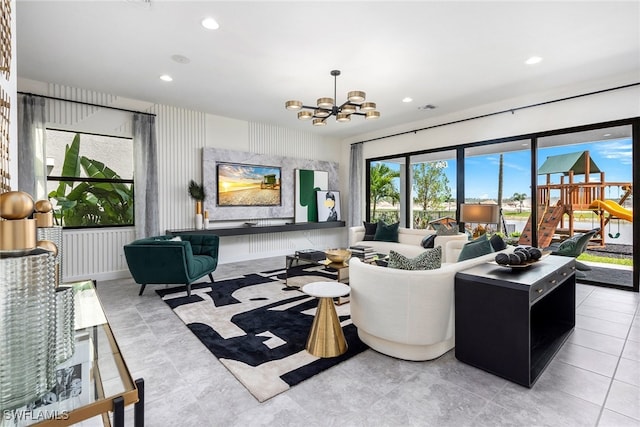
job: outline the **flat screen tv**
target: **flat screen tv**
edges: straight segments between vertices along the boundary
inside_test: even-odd
[[[272,166],[217,162],[217,205],[222,207],[227,206],[281,206],[281,168]]]

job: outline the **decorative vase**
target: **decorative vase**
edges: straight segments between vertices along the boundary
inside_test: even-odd
[[[196,201],[196,208],[195,221],[194,228],[198,230],[202,229],[203,227],[202,203],[202,202],[203,201]]]

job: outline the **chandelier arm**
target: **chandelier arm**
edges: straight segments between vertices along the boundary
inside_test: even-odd
[[[351,115],[366,116],[366,113],[356,112],[352,113],[349,114]]]

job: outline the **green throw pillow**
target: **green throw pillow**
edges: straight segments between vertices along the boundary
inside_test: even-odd
[[[375,241],[398,242],[399,222],[389,225],[385,223],[381,220],[379,220],[377,226],[374,238]]]
[[[389,256],[388,268],[393,268],[407,270],[429,270],[436,269],[441,267],[442,250],[441,245],[435,248],[426,250],[421,254],[414,258],[408,258],[403,255],[391,250]]]
[[[458,262],[474,258],[494,252],[493,248],[490,242],[485,233],[476,239],[464,245],[458,259]]]

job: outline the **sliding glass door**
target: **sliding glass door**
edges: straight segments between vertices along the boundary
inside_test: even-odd
[[[632,158],[633,149],[631,125],[626,125],[538,138],[538,169],[537,188],[539,215],[538,240],[544,244],[572,240],[581,244],[580,236],[593,230],[591,239],[582,239],[587,246],[576,247],[573,255],[577,257],[580,280],[587,283],[632,286],[633,252],[633,181]]]
[[[465,165],[464,170],[464,178],[465,204],[484,204],[497,205],[500,214],[497,223],[479,224],[470,223],[464,225],[471,234],[479,226],[486,229],[488,233],[499,232],[508,242],[517,243],[527,224],[531,215],[531,145],[530,140],[518,140],[507,142],[469,147],[464,150]]]

